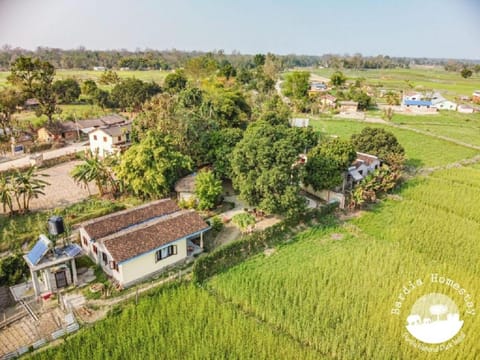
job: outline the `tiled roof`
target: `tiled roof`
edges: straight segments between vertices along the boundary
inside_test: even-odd
[[[377,157],[373,155],[357,152],[357,160],[360,160],[369,165],[376,161],[379,161],[378,157]]]
[[[108,251],[115,261],[120,262],[124,261],[159,248],[166,244],[199,232],[208,229],[208,224],[193,210],[184,210],[156,219],[155,219],[119,232],[100,240]]]
[[[100,129],[101,130],[107,134],[113,137],[118,136],[120,136],[126,132],[131,131],[131,123],[128,124],[111,126],[111,127]]]
[[[140,206],[111,214],[85,222],[81,225],[92,239],[98,240],[99,239],[115,233],[130,226],[146,221],[153,218],[162,216],[179,211],[177,204],[173,201],[169,199],[163,199]]]

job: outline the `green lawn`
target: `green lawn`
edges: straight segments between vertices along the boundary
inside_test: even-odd
[[[477,155],[479,151],[458,145],[449,142],[413,132],[384,125],[366,123],[353,120],[317,120],[313,119],[309,123],[322,134],[331,135],[336,135],[340,137],[347,138],[351,136],[351,134],[360,132],[365,126],[376,127],[381,127],[395,134],[399,141],[405,149],[407,158],[410,165],[421,167],[431,167],[444,165]]]

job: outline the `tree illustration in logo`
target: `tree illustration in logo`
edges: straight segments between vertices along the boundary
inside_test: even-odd
[[[429,310],[432,315],[436,315],[437,317],[437,321],[440,321],[440,316],[447,313],[448,311],[448,307],[445,305],[439,304],[434,305],[430,306]]]

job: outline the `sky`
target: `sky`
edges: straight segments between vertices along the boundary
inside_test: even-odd
[[[337,54],[389,55],[394,56],[480,59],[480,0],[262,0],[169,0],[0,0],[0,45],[34,49],[39,46],[71,49],[83,46],[89,49],[170,49],[207,51],[223,49],[227,53],[234,51],[249,54],[272,52],[278,54],[306,54],[310,55]]]

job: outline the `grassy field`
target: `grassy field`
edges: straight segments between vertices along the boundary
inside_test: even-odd
[[[456,72],[448,72],[441,68],[435,68],[431,69],[425,68],[413,68],[411,69],[392,69],[370,70],[350,70],[346,69],[341,71],[352,81],[358,78],[365,78],[367,84],[381,89],[408,90],[409,88],[407,81],[417,90],[437,90],[444,94],[445,97],[452,99],[461,95],[471,96],[474,90],[480,89],[480,74],[474,74],[471,78],[467,79],[462,78],[460,74]],[[335,69],[326,68],[324,69],[313,69],[312,73],[329,78]]]
[[[59,347],[38,354],[32,359],[74,359],[78,360],[123,359],[141,360],[152,359],[318,359],[318,354],[266,325],[259,322],[253,317],[247,316],[231,305],[222,303],[203,290],[190,285],[182,285],[169,288],[142,298],[137,306],[130,304],[117,313],[72,337]]]
[[[18,249],[25,244],[32,244],[37,238],[39,234],[46,232],[47,220],[51,215],[58,215],[64,217],[65,222],[68,227],[80,222],[116,211],[122,210],[129,206],[139,204],[140,200],[129,198],[119,199],[115,201],[104,200],[100,200],[96,198],[91,198],[64,208],[59,208],[49,211],[33,212],[26,215],[6,216],[0,213],[0,248],[0,252],[10,250]]]
[[[406,151],[407,160],[410,165],[418,167],[431,167],[443,165],[454,162],[477,155],[479,151],[427,136],[410,131],[391,127],[386,125],[366,123],[353,120],[313,119],[309,123],[321,133],[327,135],[336,135],[340,137],[346,138],[350,137],[353,133],[359,133],[365,126],[376,127],[382,127],[389,131],[393,132]]]
[[[356,220],[336,229],[310,231],[296,238],[293,243],[279,248],[271,257],[260,255],[212,279],[208,285],[223,298],[229,300],[248,313],[253,313],[258,318],[330,358],[351,359],[411,359],[415,358],[436,359],[475,359],[480,349],[476,336],[480,331],[480,318],[463,313],[465,341],[446,352],[428,355],[413,348],[403,340],[405,320],[414,301],[423,294],[438,291],[450,296],[461,307],[464,299],[455,291],[442,285],[417,289],[414,296],[408,297],[401,307],[406,309],[402,318],[391,314],[391,310],[401,288],[411,280],[428,278],[431,273],[439,273],[455,279],[473,294],[480,292],[478,255],[480,251],[480,244],[477,240],[480,233],[480,206],[477,200],[480,195],[480,170],[467,168],[442,171],[427,179],[418,179],[404,188],[397,199],[388,201]],[[338,241],[339,234],[344,236]]]
[[[147,71],[116,71],[118,75],[121,79],[132,77],[145,81],[153,81],[162,84],[164,79],[169,72],[160,70],[149,70]],[[73,78],[79,81],[83,81],[89,79],[93,80],[98,81],[103,71],[83,70],[56,70],[56,79],[60,79]],[[7,77],[11,72],[0,72],[0,88],[8,86]],[[100,85],[100,87],[105,88],[111,88],[108,86]]]
[[[394,198],[387,200],[373,210],[356,219],[322,228],[312,228],[300,234],[268,256],[260,254],[214,277],[202,288],[187,284],[165,288],[142,298],[139,305],[129,304],[119,312],[69,338],[61,346],[36,355],[33,359],[122,359],[126,358],[143,359],[157,358],[172,359],[228,358],[235,359],[456,359],[477,360],[480,349],[476,336],[480,331],[480,317],[467,314],[463,297],[451,287],[439,284],[428,284],[432,273],[444,274],[458,282],[472,294],[480,294],[480,266],[478,262],[480,225],[480,168],[471,167],[438,171],[429,177],[415,179],[403,187]],[[406,319],[413,304],[419,297],[432,292],[440,292],[452,298],[459,308],[465,336],[462,342],[443,352],[429,353],[418,350],[404,340]],[[403,286],[420,278],[425,284],[412,290],[403,302],[401,315],[391,314]]]

